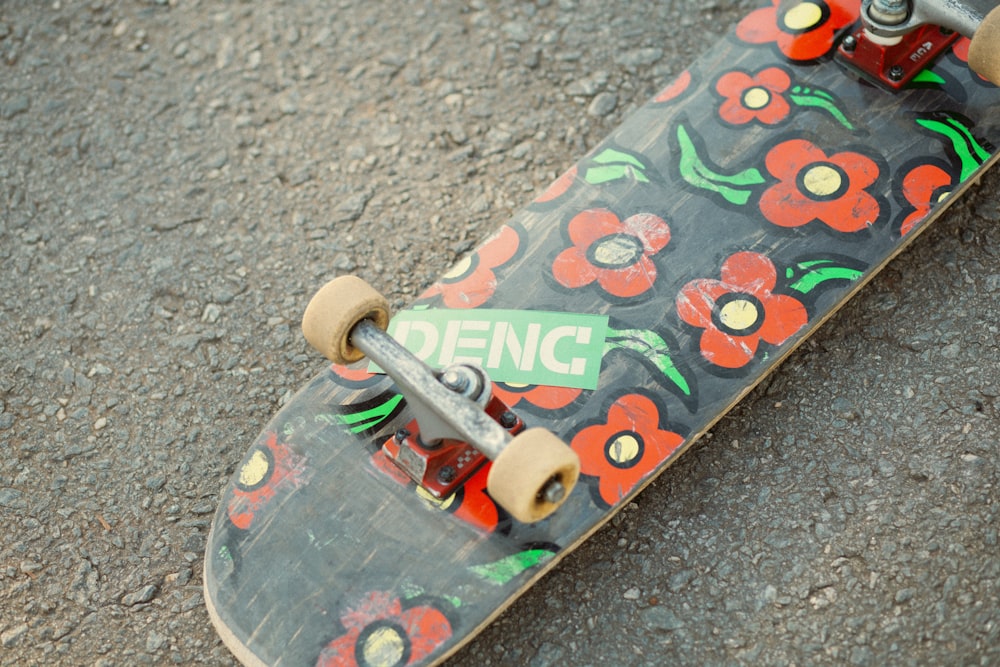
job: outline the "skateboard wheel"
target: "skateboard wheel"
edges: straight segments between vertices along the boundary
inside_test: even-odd
[[[579,476],[580,462],[575,452],[551,432],[541,428],[531,428],[513,438],[494,461],[487,480],[487,488],[491,496],[515,518],[525,524],[541,520],[558,508],[571,492]]]
[[[345,364],[360,360],[365,355],[351,344],[350,336],[355,324],[367,318],[384,331],[389,325],[389,306],[387,300],[366,282],[354,276],[343,276],[334,279],[322,287],[309,302],[302,319],[303,334],[310,345],[334,363]]]
[[[1000,85],[1000,6],[993,9],[984,19],[971,39],[969,50],[969,64],[971,69],[996,85]]]

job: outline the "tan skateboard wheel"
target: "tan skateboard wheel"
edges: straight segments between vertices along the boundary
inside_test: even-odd
[[[515,518],[523,523],[533,523],[546,517],[558,508],[570,494],[578,479],[580,466],[579,458],[571,448],[548,430],[540,428],[531,428],[515,436],[494,461],[487,480],[487,488],[491,496]]]
[[[996,85],[1000,85],[1000,6],[993,9],[984,19],[971,39],[969,50],[969,64],[971,69]]]
[[[350,343],[351,331],[358,322],[367,319],[385,331],[389,322],[389,308],[387,300],[366,282],[354,276],[343,276],[334,279],[322,287],[309,302],[302,319],[303,334],[310,345],[334,363],[345,364],[360,360],[365,355]]]

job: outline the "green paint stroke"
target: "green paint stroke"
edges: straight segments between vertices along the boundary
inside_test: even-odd
[[[682,178],[691,185],[718,194],[732,204],[746,205],[753,193],[753,186],[764,183],[764,179],[756,168],[749,168],[733,175],[726,175],[713,171],[698,154],[696,147],[684,125],[677,125],[677,136],[681,154],[679,169]]]
[[[812,89],[802,86],[794,86],[789,96],[792,102],[802,107],[818,108],[827,112],[846,128],[854,131],[854,127],[836,105],[836,101],[832,94],[822,89]]]
[[[422,587],[414,583],[406,582],[401,587],[401,598],[405,600],[410,600],[425,595],[427,591]],[[437,596],[446,601],[456,608],[461,607],[462,603],[461,599],[455,596],[442,595],[444,596]]]
[[[298,427],[304,423],[304,417],[300,416],[292,421],[286,422],[282,427],[282,432],[286,439],[292,437]]]
[[[946,79],[933,71],[926,69],[919,72],[912,80],[913,83],[924,84],[933,84],[941,86],[946,84]]]
[[[652,331],[637,329],[615,330],[610,328],[605,344],[605,355],[616,349],[628,351],[637,354],[651,362],[660,372],[677,386],[685,396],[691,396],[691,388],[685,377],[678,369],[670,356],[667,345],[661,336]]]
[[[415,598],[425,594],[425,590],[422,586],[409,582],[404,582],[400,588],[400,597],[407,600]]]
[[[323,414],[315,416],[317,421],[322,421],[329,424],[334,423],[348,427],[351,433],[359,433],[377,426],[391,415],[403,398],[402,395],[397,394],[382,404],[366,410],[348,414]]]
[[[649,167],[633,154],[608,147],[590,160],[597,165],[585,169],[583,177],[586,182],[594,185],[598,185],[612,181],[627,178],[631,178],[638,182],[649,184],[650,180],[645,173]]]
[[[786,278],[793,280],[789,288],[802,294],[807,294],[817,287],[829,281],[855,281],[863,275],[862,271],[854,268],[839,265],[829,259],[820,259],[800,262],[793,267],[786,269]]]
[[[503,585],[507,583],[519,574],[539,564],[548,560],[554,556],[553,552],[543,549],[533,549],[517,553],[506,557],[492,563],[472,566],[468,568],[479,577],[495,585]]]
[[[967,181],[977,170],[990,156],[990,151],[983,147],[972,134],[971,130],[955,118],[944,115],[936,115],[938,116],[915,119],[917,123],[927,129],[942,135],[950,142],[961,163],[961,182]]]

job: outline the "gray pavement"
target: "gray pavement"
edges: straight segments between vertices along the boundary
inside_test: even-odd
[[[223,486],[249,443],[279,404],[321,365],[296,332],[301,312],[315,288],[337,272],[358,272],[402,305],[722,35],[755,3],[462,2],[257,2],[8,0],[0,9],[0,461],[0,664],[232,664],[203,611],[199,572],[208,525]],[[1000,665],[1000,551],[997,544],[1000,366],[1000,174],[993,172],[733,412],[693,451],[454,658],[454,665],[851,664]]]

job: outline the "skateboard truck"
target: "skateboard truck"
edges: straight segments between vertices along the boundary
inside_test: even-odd
[[[368,357],[394,380],[416,418],[385,443],[384,450],[397,465],[435,497],[446,497],[486,459],[493,460],[486,485],[490,495],[516,519],[531,523],[546,517],[567,498],[579,475],[579,460],[573,450],[546,429],[524,429],[524,423],[499,400],[491,395],[489,378],[481,369],[461,363],[435,372],[386,333],[390,314],[386,300],[365,282],[351,275],[332,280],[315,294],[303,316],[302,329],[309,343],[336,364],[350,363]]]
[[[900,90],[963,34],[973,40],[970,50],[970,65],[975,71],[994,82],[1000,79],[1000,58],[995,54],[998,48],[988,35],[992,32],[994,41],[1000,29],[1000,8],[995,9],[987,16],[978,8],[962,0],[863,0],[861,6],[861,20],[852,32],[842,39],[837,51],[837,60],[875,85],[891,91]]]
[[[385,442],[381,451],[419,485],[437,499],[446,498],[488,459],[484,451],[490,450],[495,442],[505,442],[510,439],[498,435],[492,425],[488,426],[491,437],[475,446],[454,425],[454,416],[465,416],[455,412],[451,419],[444,419],[435,408],[434,401],[418,388],[400,386],[414,419]],[[430,371],[436,382],[451,392],[472,402],[511,436],[524,430],[524,423],[498,398],[491,395],[489,379],[483,370],[470,365],[456,364],[438,372]],[[385,333],[366,320],[351,340],[381,366],[394,368],[397,372],[401,364],[422,364]],[[556,499],[562,486],[553,481],[545,491]],[[396,356],[390,361],[384,361],[387,352]],[[482,430],[483,424],[477,424],[468,430]],[[397,378],[397,386],[406,381]],[[374,333],[374,340],[367,337]],[[366,331],[371,326],[375,331]]]

